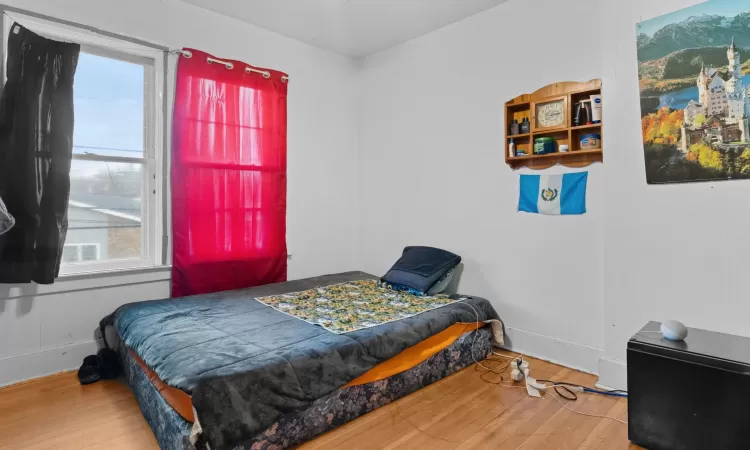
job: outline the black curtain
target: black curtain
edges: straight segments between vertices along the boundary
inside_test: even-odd
[[[6,204],[8,211],[16,220],[16,225],[0,238],[0,283],[25,283],[33,281],[43,284],[51,284],[58,275],[68,225],[67,212],[70,189],[70,170],[72,155],[74,120],[73,85],[81,45],[55,41],[40,36],[15,23],[9,31],[9,40],[7,52],[7,80],[0,99],[0,196]]]

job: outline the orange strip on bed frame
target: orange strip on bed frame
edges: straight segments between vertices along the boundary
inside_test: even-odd
[[[390,359],[376,366],[344,387],[356,386],[382,380],[389,377],[403,372],[412,368],[428,359],[454,343],[463,334],[485,326],[485,323],[456,323],[445,330],[407,349]]]

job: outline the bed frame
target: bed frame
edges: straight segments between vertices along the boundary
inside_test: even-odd
[[[465,334],[448,347],[411,369],[383,380],[341,389],[313,402],[308,409],[283,416],[273,425],[239,450],[278,448],[286,448],[300,444],[450,375],[474,363],[474,358],[485,359],[491,351],[491,332],[488,326],[479,330]],[[118,351],[124,374],[146,420],[155,434],[157,442],[163,450],[196,450],[189,440],[192,425],[181,417],[168,405],[124,346],[120,345]]]

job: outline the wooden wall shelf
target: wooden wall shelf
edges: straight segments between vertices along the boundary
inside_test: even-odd
[[[575,126],[574,119],[575,106],[580,100],[587,99],[593,94],[601,94],[601,80],[597,79],[586,82],[563,82],[552,84],[542,88],[531,94],[525,94],[505,103],[505,162],[514,169],[525,167],[536,169],[544,169],[559,163],[568,167],[583,167],[603,160],[603,123]],[[539,121],[536,113],[538,106],[550,102],[563,103],[563,112],[561,121],[550,124]],[[557,150],[561,144],[569,145],[569,151],[544,154],[533,154],[534,140],[539,137],[551,137],[555,139]],[[584,150],[580,148],[580,138],[589,132],[601,135],[601,148]],[[510,135],[510,128],[514,119],[520,123],[523,118],[529,118],[531,125],[531,133]],[[516,151],[526,155],[510,156],[508,147],[512,138],[516,146]],[[547,129],[542,125],[550,125]]]

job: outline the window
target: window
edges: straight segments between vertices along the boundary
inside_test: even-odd
[[[162,145],[164,121],[162,105],[165,55],[162,51],[80,29],[14,13],[12,19],[5,17],[4,30],[10,30],[14,20],[38,34],[53,39],[82,44],[74,84],[75,121],[70,179],[71,185],[68,219],[69,224],[60,273],[69,274],[160,265],[162,261],[162,239],[163,229],[162,186],[163,176]]]
[[[63,250],[62,261],[64,263],[73,263],[91,261],[98,261],[101,259],[100,250],[100,243],[78,244],[70,244],[66,243]]]

